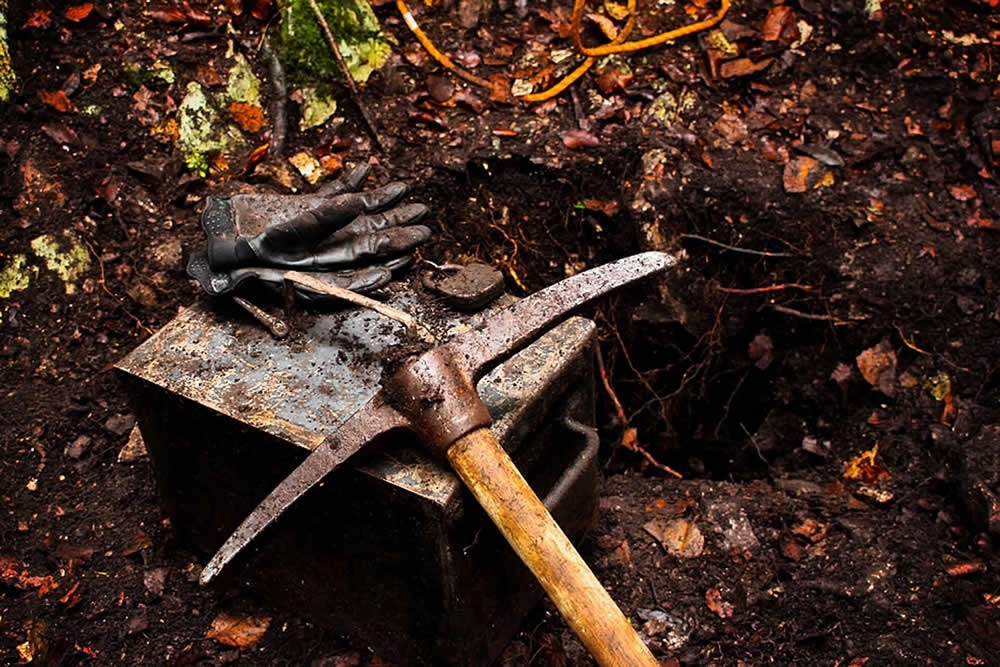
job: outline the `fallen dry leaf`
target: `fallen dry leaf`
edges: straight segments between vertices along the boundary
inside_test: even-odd
[[[811,518],[807,518],[798,525],[792,529],[792,533],[805,538],[812,543],[817,543],[827,536],[829,527],[823,523]]]
[[[818,160],[811,157],[803,156],[791,159],[785,165],[783,175],[783,184],[786,192],[795,193],[802,193],[814,188],[821,187],[828,184],[825,179],[832,176],[821,164]]]
[[[272,15],[274,4],[274,0],[251,0],[250,14],[256,19],[262,21],[267,19]]]
[[[977,208],[967,219],[966,222],[968,226],[984,229],[992,229],[996,230],[1000,229],[1000,224],[989,218],[983,217],[981,210]]]
[[[733,606],[729,603],[723,600],[721,593],[718,589],[709,589],[705,595],[707,605],[710,610],[721,618],[728,618],[733,616],[734,610]]]
[[[39,89],[37,93],[40,100],[45,104],[63,113],[76,112],[77,108],[68,97],[64,90],[48,91]]]
[[[797,561],[801,559],[805,554],[805,550],[794,536],[786,534],[780,538],[779,545],[782,555],[790,560]]]
[[[634,80],[634,74],[630,72],[625,71],[613,66],[609,66],[599,70],[596,74],[595,81],[603,93],[607,95],[618,89],[625,90],[628,85]]]
[[[660,543],[671,554],[687,558],[695,557],[701,554],[704,548],[704,537],[694,522],[681,518],[670,521],[657,518],[644,524],[643,529]]]
[[[0,556],[0,580],[3,584],[19,590],[37,590],[40,597],[58,588],[58,584],[51,575],[41,576],[32,576],[24,564],[12,558]]]
[[[875,460],[878,452],[878,443],[873,448],[862,453],[847,463],[844,470],[843,477],[846,479],[859,480],[872,484],[890,477],[888,470]]]
[[[977,197],[977,192],[973,186],[966,184],[952,184],[947,186],[949,192],[953,198],[959,201],[968,201]]]
[[[565,146],[571,149],[577,149],[585,147],[591,147],[600,145],[600,141],[596,136],[589,132],[579,129],[573,129],[562,133],[560,136]]]
[[[24,29],[32,28],[47,29],[51,24],[51,10],[35,10],[29,17],[24,24]]]
[[[865,350],[855,359],[859,370],[867,382],[887,396],[891,396],[895,393],[897,357],[888,340],[884,339],[876,345]]]
[[[587,18],[595,23],[608,40],[613,40],[617,37],[619,32],[617,27],[610,18],[594,12],[587,13]]]
[[[966,562],[957,564],[947,568],[947,572],[950,576],[959,577],[986,572],[986,567],[985,563],[979,560]]]
[[[65,16],[68,20],[76,22],[82,21],[90,15],[94,9],[93,3],[85,3],[83,4],[69,7],[65,12]]]
[[[787,5],[775,5],[768,13],[762,26],[761,31],[764,40],[769,41],[776,41],[780,39],[783,31],[787,26],[794,24],[795,17],[795,13],[793,9]]]
[[[229,108],[230,114],[237,123],[244,131],[252,133],[258,132],[265,124],[263,109],[259,106],[243,102],[233,102]]]
[[[721,78],[730,78],[749,75],[764,70],[773,62],[774,58],[768,57],[759,61],[755,61],[748,57],[743,57],[721,63],[718,68],[718,73]]]
[[[620,204],[618,200],[608,200],[584,199],[582,202],[583,206],[588,210],[601,212],[610,217],[615,215],[619,212]]]
[[[227,646],[236,647],[246,647],[258,642],[267,630],[271,621],[271,617],[241,617],[221,612],[212,622],[211,628],[206,632],[206,637]]]

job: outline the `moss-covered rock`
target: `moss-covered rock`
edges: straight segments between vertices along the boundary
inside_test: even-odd
[[[80,243],[72,232],[65,231],[63,243],[55,235],[47,234],[37,237],[31,241],[31,247],[34,253],[45,262],[46,268],[55,273],[64,282],[66,294],[71,295],[76,293],[76,280],[90,268],[90,257],[86,248]]]
[[[179,130],[177,145],[184,157],[186,166],[193,172],[203,177],[208,174],[212,154],[219,154],[228,159],[232,155],[245,147],[247,141],[236,127],[226,122],[221,118],[218,110],[207,97],[203,88],[196,81],[188,82],[185,96],[179,105],[177,114]]]
[[[27,289],[33,277],[37,276],[38,267],[28,265],[27,257],[23,254],[16,254],[0,269],[0,298],[8,298],[12,293]]]
[[[377,19],[366,0],[316,0],[338,44],[341,53],[354,79],[360,82],[366,81],[372,72],[382,66],[391,54],[391,47],[381,34]],[[279,0],[281,24],[281,57],[290,74],[302,81],[340,79],[341,72],[309,0]]]
[[[0,101],[6,101],[9,97],[16,83],[16,79],[8,47],[7,22],[7,0],[0,0]]]

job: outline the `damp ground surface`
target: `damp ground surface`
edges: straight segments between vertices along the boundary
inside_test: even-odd
[[[600,518],[581,552],[664,665],[998,664],[1000,660],[1000,416],[997,335],[1000,330],[1000,116],[998,112],[1000,18],[989,2],[924,3],[736,1],[721,29],[629,56],[604,60],[555,101],[533,106],[467,86],[430,60],[388,3],[375,8],[384,28],[398,40],[397,55],[361,91],[385,149],[379,150],[345,92],[333,121],[302,132],[295,102],[282,159],[212,155],[206,177],[192,173],[176,151],[171,123],[190,80],[216,90],[239,52],[263,82],[265,124],[244,126],[248,149],[268,143],[272,116],[269,70],[257,50],[269,3],[201,2],[165,7],[129,2],[74,7],[14,2],[8,22],[20,90],[0,111],[0,375],[3,388],[0,474],[0,663],[64,664],[385,665],[381,651],[238,591],[201,588],[196,578],[208,556],[190,549],[158,506],[150,461],[128,446],[135,413],[112,365],[200,296],[183,266],[203,240],[197,217],[206,195],[223,190],[311,188],[282,160],[304,150],[336,175],[336,164],[373,163],[369,185],[407,180],[411,199],[429,204],[434,235],[419,258],[436,263],[482,261],[502,269],[508,292],[522,296],[586,268],[642,250],[665,250],[681,260],[671,275],[607,300],[596,311],[606,382],[598,381],[597,425],[602,438]],[[463,2],[412,8],[428,35],[467,68],[543,87],[572,64],[566,3],[529,3],[525,10]],[[500,661],[505,665],[586,665],[589,659],[550,605],[543,602],[528,618]],[[703,2],[640,6],[639,35],[712,12]],[[621,8],[609,2],[584,28],[588,42],[621,25]],[[244,622],[243,634],[226,644],[208,635],[222,613]]]

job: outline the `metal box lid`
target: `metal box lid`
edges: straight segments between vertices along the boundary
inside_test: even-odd
[[[234,309],[216,308],[201,300],[183,312],[116,365],[118,369],[232,419],[302,448],[313,449],[379,391],[383,364],[391,349],[406,342],[404,326],[371,311],[351,306],[330,312],[297,314],[289,337],[278,340]],[[570,318],[484,377],[478,388],[494,419],[493,429],[499,440],[507,445],[507,433],[521,422],[524,412],[553,389],[566,366],[578,358],[590,344],[595,326],[588,319]],[[506,295],[485,310],[470,316],[451,311],[427,298],[417,298],[413,287],[395,282],[386,289],[387,302],[415,316],[442,342],[477,325],[511,300]],[[401,464],[386,456],[365,462],[366,472],[444,505],[460,489],[458,479],[431,461]]]

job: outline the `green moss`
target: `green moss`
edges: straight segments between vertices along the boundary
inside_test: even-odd
[[[37,267],[27,265],[27,257],[21,253],[13,256],[9,262],[0,270],[0,298],[8,298],[12,293],[26,289],[34,276],[37,276]]]
[[[8,100],[10,94],[13,90],[16,82],[16,78],[13,67],[7,43],[8,38],[7,33],[7,0],[0,0],[0,102]]]
[[[122,68],[125,75],[126,82],[130,89],[136,90],[142,86],[170,85],[176,82],[176,76],[170,64],[162,60],[157,59],[150,62],[134,52],[128,52],[122,62]]]
[[[366,81],[372,72],[382,66],[391,54],[391,47],[381,34],[378,22],[366,0],[316,0],[337,42],[342,55],[354,79],[360,82]],[[340,69],[318,22],[309,0],[279,0],[281,23],[281,57],[287,69],[303,80],[325,80],[341,78]]]
[[[302,110],[300,122],[300,129],[304,131],[322,125],[333,116],[337,109],[337,104],[336,100],[329,91],[321,90],[314,87],[302,87]]]
[[[179,105],[177,114],[179,131],[177,145],[184,158],[185,163],[190,170],[203,178],[208,174],[210,156],[214,153],[222,153],[227,159],[245,146],[246,140],[237,128],[222,121],[217,110],[210,102],[201,86],[196,81],[188,82],[185,96]]]
[[[65,284],[66,294],[74,294],[76,290],[75,280],[90,268],[90,257],[86,248],[69,232],[64,232],[64,237],[69,247],[65,252],[60,241],[53,234],[47,234],[37,237],[31,241],[31,248],[38,257],[44,260],[47,268],[57,274]]]
[[[260,107],[260,82],[253,72],[249,63],[242,54],[235,54],[235,63],[229,74],[227,85],[227,93],[229,101],[245,103]]]

